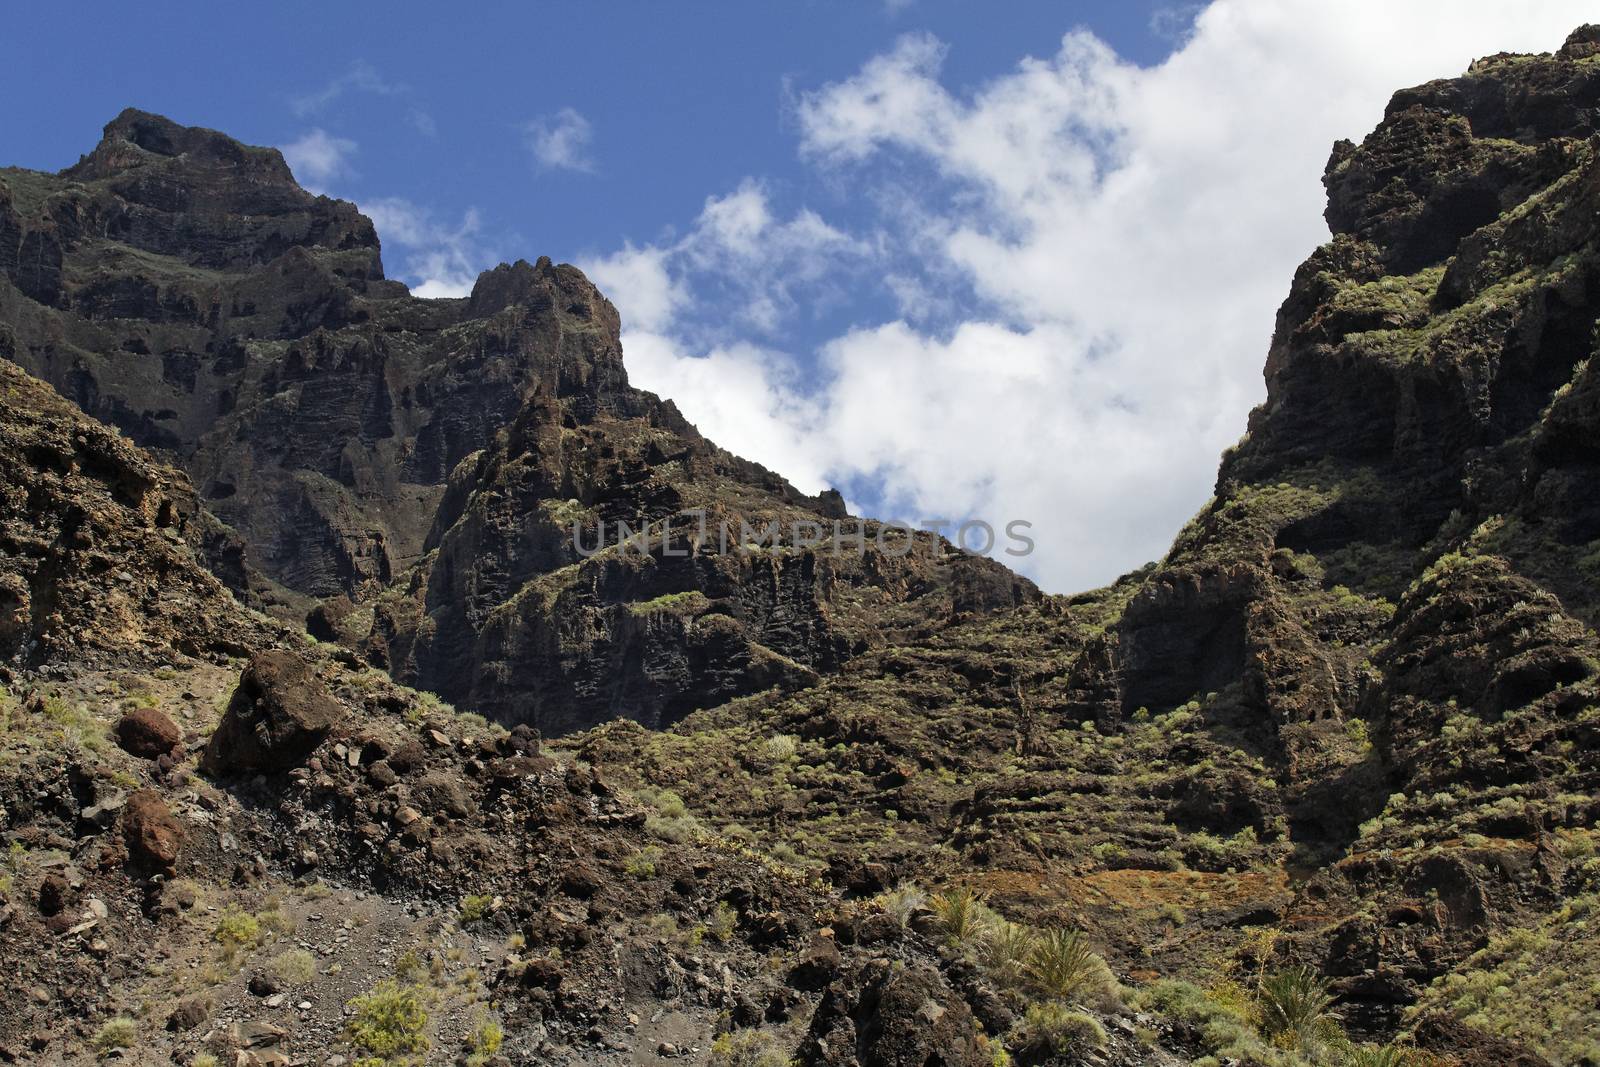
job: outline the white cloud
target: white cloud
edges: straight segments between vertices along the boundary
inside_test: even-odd
[[[333,136],[320,128],[313,128],[295,141],[281,147],[281,152],[298,182],[309,191],[321,193],[330,181],[353,174],[349,160],[358,152],[358,145],[352,140]]]
[[[431,113],[421,108],[414,107],[407,114],[407,122],[416,132],[425,137],[430,138],[436,137],[438,133],[438,127],[436,121]]]
[[[593,171],[593,163],[589,155],[592,138],[592,124],[581,114],[568,106],[552,115],[541,116],[526,124],[524,131],[528,147],[540,170],[564,169],[585,172]]]
[[[671,273],[668,266],[673,250],[656,246],[637,248],[630,243],[617,253],[587,261],[583,265],[591,280],[614,301],[626,306],[627,327],[649,334],[667,329],[678,311],[688,298],[683,282]]]
[[[458,225],[441,224],[425,209],[403,198],[391,197],[361,202],[360,208],[372,221],[386,250],[401,249],[405,254],[405,263],[400,273],[411,280],[412,295],[425,298],[460,297],[468,295],[480,272],[496,260],[492,252],[482,246],[479,239],[480,222],[477,211],[469,208]]]
[[[1068,32],[1053,56],[1029,59],[971,92],[954,92],[940,80],[945,44],[912,34],[844,80],[801,96],[797,108],[803,158],[848,181],[862,203],[893,204],[905,174],[922,172],[940,193],[911,211],[883,207],[872,240],[855,239],[812,216],[775,224],[770,199],[756,182],[711,202],[688,238],[655,249],[662,272],[613,291],[626,321],[645,327],[624,338],[634,379],[673,397],[712,439],[807,483],[883,484],[888,506],[910,516],[1033,520],[1039,551],[1024,565],[1050,589],[1084,588],[1158,555],[1211,489],[1218,453],[1242,432],[1247,410],[1262,397],[1261,370],[1275,312],[1297,263],[1326,237],[1320,176],[1333,140],[1370,131],[1395,88],[1462,72],[1473,57],[1503,50],[1549,51],[1593,11],[1579,1],[1453,3],[1449,19],[1421,0],[1219,0],[1199,13],[1177,52],[1152,69],[1127,64],[1091,35]],[[698,325],[732,288],[736,323],[767,336],[796,310],[794,262],[820,283],[866,250],[909,321],[857,325],[821,348],[824,381],[805,390],[769,345],[740,346],[738,334],[700,337]],[[917,324],[946,292],[952,301],[976,293],[935,328]],[[740,285],[715,276],[718,255],[751,282]]]
[[[638,247],[628,244],[618,253],[582,259],[579,264],[621,309],[626,329],[660,333],[677,324],[680,311],[714,293],[719,323],[699,326],[701,343],[727,340],[729,326],[770,337],[798,310],[797,290],[805,289],[808,302],[827,301],[829,275],[843,275],[874,253],[871,245],[833,228],[814,212],[803,208],[785,221],[773,216],[766,187],[747,178],[730,194],[708,197],[692,229],[679,239]]]
[[[405,92],[404,86],[392,83],[383,78],[372,65],[364,61],[356,61],[345,73],[331,80],[320,89],[295,98],[291,103],[294,112],[303,117],[319,113],[348,93],[355,92],[384,96],[395,96]]]

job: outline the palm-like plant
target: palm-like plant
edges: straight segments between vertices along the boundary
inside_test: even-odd
[[[1040,935],[1029,953],[1025,970],[1027,977],[1043,994],[1062,1001],[1071,1001],[1094,977],[1099,959],[1090,949],[1086,939],[1080,931],[1055,928]]]
[[[967,944],[981,936],[991,925],[991,914],[984,903],[985,899],[983,894],[968,887],[957,887],[935,894],[929,899],[929,904],[946,936],[954,943]]]
[[[1025,926],[1007,921],[1001,921],[990,928],[985,935],[982,957],[990,972],[1007,982],[1015,982],[1020,978],[1037,943],[1037,936]]]
[[[1302,967],[1263,975],[1257,991],[1256,1005],[1261,1033],[1284,1048],[1306,1050],[1338,1035],[1338,1016],[1332,1009],[1335,999],[1328,989],[1327,983],[1309,968]]]

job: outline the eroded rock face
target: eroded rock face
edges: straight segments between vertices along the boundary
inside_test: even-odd
[[[1071,914],[1107,946],[1135,945],[1123,967],[1184,970],[1211,936],[1242,954],[1254,931],[1281,931],[1271,964],[1310,964],[1329,980],[1350,1031],[1387,1040],[1415,1025],[1418,1043],[1469,1062],[1567,1062],[1583,1054],[1559,1035],[1588,1026],[1588,1005],[1568,1002],[1567,950],[1588,921],[1600,764],[1600,368],[1594,358],[1600,314],[1600,79],[1594,26],[1581,29],[1556,54],[1486,57],[1459,77],[1400,91],[1369,138],[1336,146],[1325,174],[1332,239],[1303,263],[1280,310],[1265,369],[1267,401],[1251,415],[1248,436],[1223,456],[1214,498],[1179,534],[1166,558],[1097,591],[962,623],[903,648],[868,652],[801,693],[763,695],[692,715],[662,743],[622,723],[590,732],[578,752],[643,755],[626,764],[644,785],[679,790],[699,813],[781,825],[812,809],[840,815],[845,831],[816,826],[807,847],[846,883],[867,859],[887,866],[890,885],[920,868],[929,849],[955,849],[949,869],[995,889],[991,904],[1040,924]],[[779,733],[799,738],[804,806],[723,781],[729,766],[764,774],[774,763],[749,750]],[[1182,935],[1140,923],[1140,907],[1159,901],[1185,920]],[[1504,1041],[1450,1019],[1453,1012],[1523,1041]],[[959,767],[957,781],[935,782],[914,767]]]
[[[1600,309],[1600,252],[1595,241],[1600,168],[1591,139],[1600,71],[1574,58],[1588,46],[1578,38],[1557,56],[1485,58],[1465,76],[1396,93],[1380,126],[1361,144],[1336,147],[1325,177],[1333,239],[1303,264],[1281,309],[1266,368],[1268,400],[1252,414],[1247,439],[1224,457],[1214,501],[1189,527],[1121,617],[1108,656],[1079,672],[1100,719],[1217,697],[1251,716],[1289,726],[1356,714],[1368,691],[1363,660],[1406,588],[1434,560],[1478,529],[1477,550],[1503,554],[1511,570],[1558,592],[1562,609],[1592,624],[1600,601],[1578,558],[1600,530],[1590,435],[1592,326]],[[1535,689],[1574,682],[1582,671],[1537,655],[1521,675],[1505,678],[1501,700],[1522,707]],[[1455,620],[1487,606],[1464,589],[1459,603],[1431,609]],[[1493,597],[1507,607],[1522,598],[1509,592]],[[1453,696],[1441,680],[1430,695]]]
[[[271,650],[254,656],[244,670],[230,702],[202,757],[202,767],[212,775],[285,771],[303,762],[345,714],[306,662],[289,651]]]
[[[176,647],[190,654],[219,654],[266,632],[258,620],[236,616],[236,605],[222,584],[204,570],[206,527],[186,478],[134,446],[113,430],[91,421],[47,386],[0,359],[0,623],[0,661],[17,664],[161,661]]]

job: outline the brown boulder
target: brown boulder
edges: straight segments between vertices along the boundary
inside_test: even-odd
[[[336,642],[344,639],[343,626],[354,610],[354,605],[348,596],[341,593],[313,607],[307,614],[305,620],[307,633],[320,641]]]
[[[788,973],[789,984],[795,988],[807,991],[816,991],[825,987],[838,973],[842,964],[841,953],[832,939],[819,934],[813,936],[811,943]]]
[[[115,729],[117,742],[122,749],[132,755],[147,759],[157,759],[174,751],[181,742],[181,731],[171,719],[157,708],[139,707],[125,714],[118,722]]]
[[[147,789],[131,794],[122,814],[122,831],[130,862],[137,867],[165,872],[174,868],[184,836],[183,828],[157,791]]]
[[[304,661],[288,651],[274,650],[256,655],[245,668],[228,707],[202,755],[201,766],[209,775],[284,771],[302,763],[342,718],[344,711]]]

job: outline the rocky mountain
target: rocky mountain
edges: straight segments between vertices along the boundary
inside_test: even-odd
[[[420,301],[383,276],[376,234],[354,207],[301,191],[276,153],[130,110],[62,174],[0,170],[0,683],[0,959],[20,993],[0,1006],[0,1061],[377,1065],[411,1062],[979,1067],[997,1064],[1586,1064],[1600,1056],[1591,919],[1600,900],[1599,381],[1591,367],[1600,299],[1600,27],[1582,27],[1555,54],[1488,56],[1460,77],[1401,91],[1363,143],[1335,145],[1325,178],[1331,239],[1296,272],[1266,359],[1267,400],[1221,463],[1215,495],[1162,559],[1099,591],[1049,598],[997,564],[868,523],[861,553],[745,532],[850,522],[836,493],[814,498],[704,440],[669,403],[627,385],[615,309],[572,267],[520,262],[483,274],[468,299]],[[648,551],[600,539],[618,521],[659,532]]]
[[[637,530],[689,509],[709,516],[710,528],[825,523],[845,515],[837,493],[809,499],[776,475],[712,446],[669,403],[627,385],[616,310],[574,267],[520,262],[484,273],[467,299],[419,300],[383,276],[377,234],[352,205],[303,192],[278,153],[130,109],[108,124],[98,147],[60,175],[3,170],[0,174],[0,352],[99,418],[182,467],[221,526],[213,568],[250,602],[292,617],[316,608],[318,636],[347,638],[397,677],[507,721],[563,732],[623,714],[654,725],[768,684],[802,685],[866,647],[933,631],[957,615],[1006,608],[1038,594],[1028,581],[938,543],[904,555],[870,540],[861,560],[793,546],[786,531],[778,551],[671,560],[623,550],[602,532],[621,520]]]

